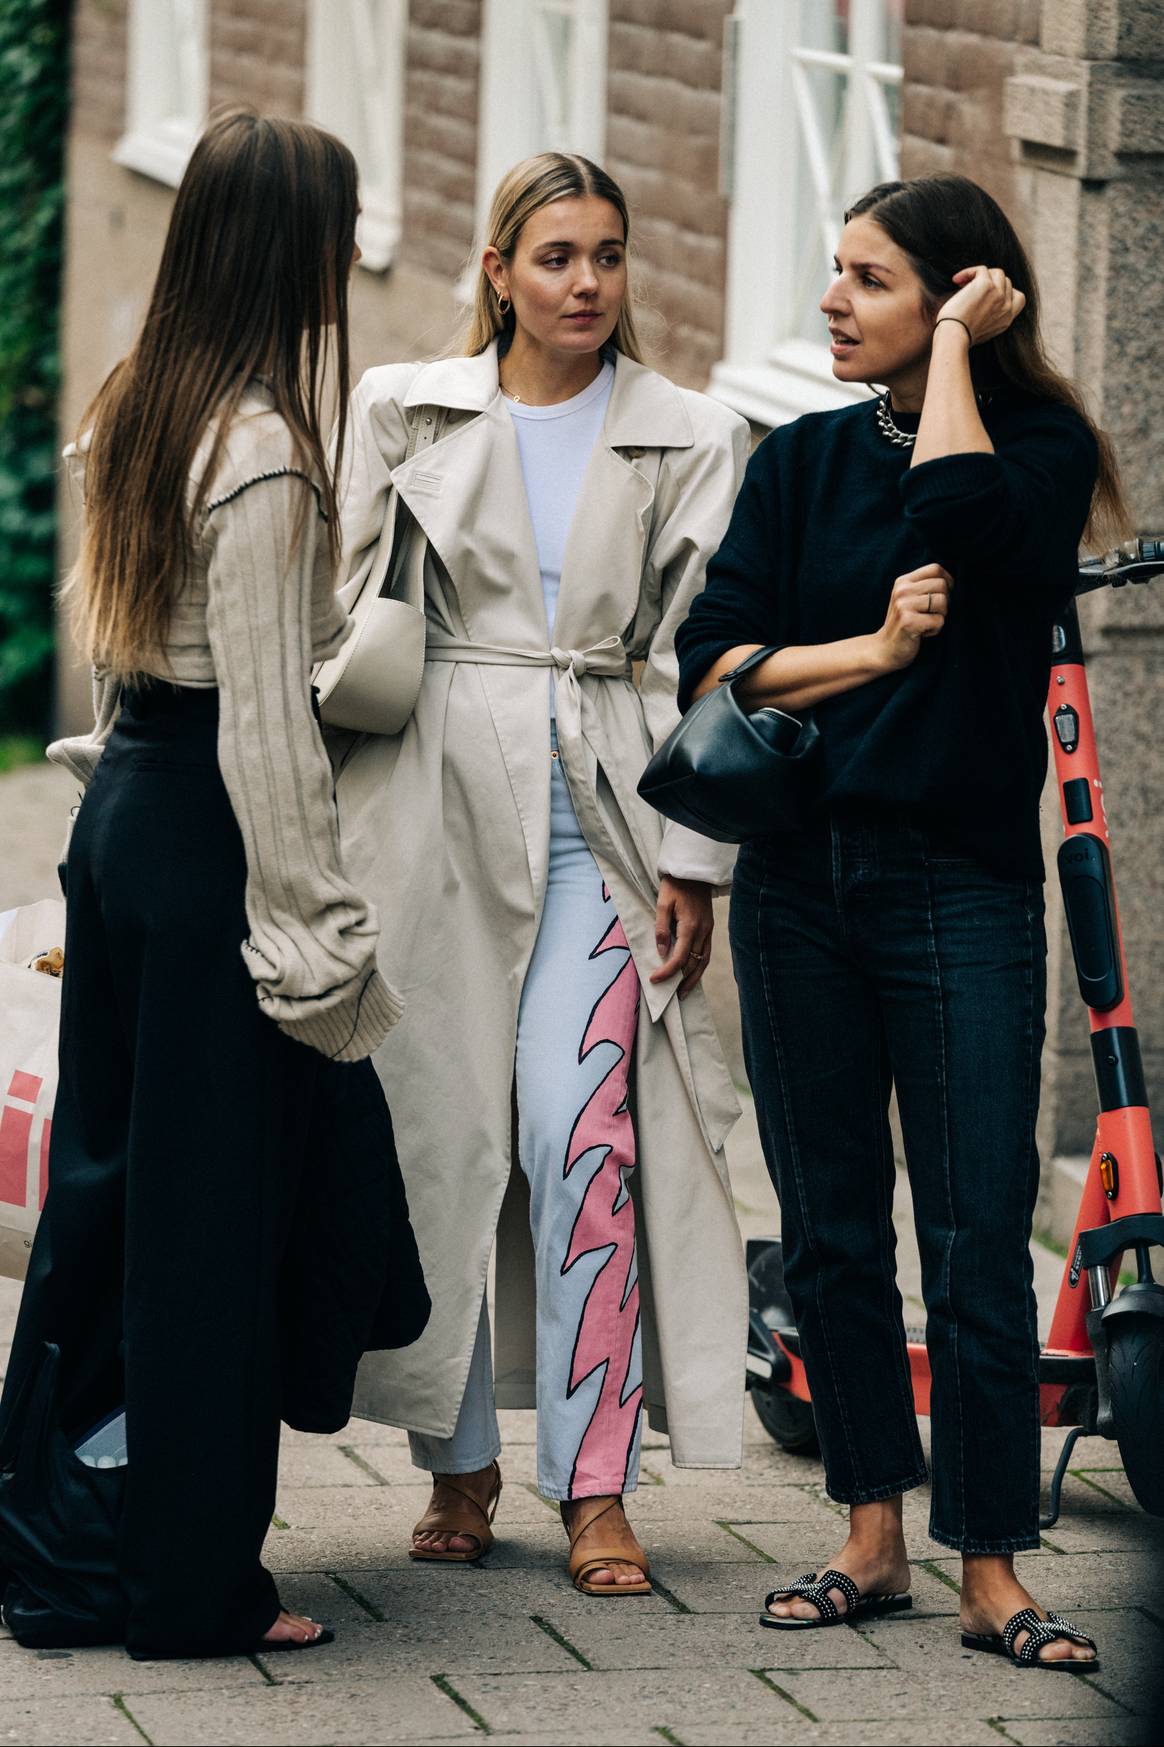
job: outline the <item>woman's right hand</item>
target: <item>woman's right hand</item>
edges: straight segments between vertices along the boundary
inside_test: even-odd
[[[910,665],[916,658],[922,639],[939,635],[945,624],[953,582],[949,573],[939,564],[931,563],[898,577],[895,581],[885,622],[876,638],[886,671],[896,671]]]

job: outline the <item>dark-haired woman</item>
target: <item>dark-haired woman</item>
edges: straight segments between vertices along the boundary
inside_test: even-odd
[[[803,418],[770,434],[753,456],[726,538],[679,638],[682,703],[690,703],[756,647],[778,647],[744,684],[749,707],[814,708],[823,739],[816,818],[800,832],[766,836],[762,817],[738,860],[730,921],[748,1064],[768,1164],[781,1202],[786,1275],[809,1378],[831,1497],[850,1506],[849,1538],[834,1558],[770,1596],[763,1624],[801,1630],[901,1603],[909,1582],[900,1498],[925,1478],[895,1279],[889,1093],[896,1086],[921,1252],[932,1372],[932,1537],[963,1554],[962,1626],[976,1646],[1006,1651],[1029,1666],[1094,1667],[1093,1641],[1056,1615],[1048,1623],[1013,1571],[1013,1554],[1038,1546],[1039,1436],[1036,1313],[1028,1244],[1037,1179],[1035,1136],[1046,973],[1038,806],[1047,757],[1043,719],[1054,617],[1073,589],[1079,538],[1120,516],[1119,487],[1107,443],[1041,350],[1034,278],[1014,231],[996,203],[970,180],[946,175],[878,186],[847,213],[832,284],[822,301],[838,380],[886,385],[879,399]]]
[[[97,665],[99,704],[95,733],[49,750],[87,786],[68,850],[60,1088],[53,1124],[49,1191],[18,1323],[0,1430],[10,1454],[48,1341],[59,1349],[59,1422],[72,1442],[124,1404],[128,1461],[118,1555],[125,1617],[76,1618],[19,1538],[2,1541],[6,1620],[27,1643],[75,1642],[119,1636],[138,1657],[302,1648],[330,1638],[316,1622],[285,1612],[259,1556],[274,1504],[280,1416],[306,1431],[343,1426],[362,1349],[416,1338],[428,1313],[382,1092],[368,1060],[401,1009],[375,967],[377,917],[342,872],[329,764],[311,708],[309,670],[343,643],[348,624],[334,597],[335,488],[321,436],[321,383],[330,350],[346,388],[346,277],[355,254],[356,168],[346,147],[313,127],[230,112],[197,145],[175,202],[163,258],[140,338],[86,414],[82,452],[86,523],[72,590],[80,638]]]

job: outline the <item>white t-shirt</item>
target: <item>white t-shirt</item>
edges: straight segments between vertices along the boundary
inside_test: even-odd
[[[552,637],[565,550],[584,474],[602,429],[614,379],[614,366],[607,360],[593,383],[575,397],[554,405],[532,406],[506,399],[514,424],[539,564],[547,624],[547,641]]]

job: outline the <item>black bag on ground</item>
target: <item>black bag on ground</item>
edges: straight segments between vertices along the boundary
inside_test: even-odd
[[[813,777],[820,750],[820,733],[810,710],[797,717],[771,707],[747,713],[735,696],[735,685],[777,649],[773,645],[755,652],[720,680],[717,688],[697,701],[648,764],[638,785],[638,794],[667,817],[717,841],[736,842],[802,826],[813,797]]]
[[[127,1468],[93,1469],[80,1462],[60,1427],[58,1407],[59,1347],[45,1342],[42,1360],[26,1400],[19,1404],[10,1424],[9,1447],[0,1454],[0,1579],[3,1622],[24,1647],[66,1648],[123,1642],[128,1607],[118,1575],[117,1540]]]

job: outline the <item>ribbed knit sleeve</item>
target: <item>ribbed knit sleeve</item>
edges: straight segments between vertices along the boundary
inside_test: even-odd
[[[399,1016],[403,1004],[376,971],[377,916],[345,879],[341,867],[331,770],[310,705],[313,579],[317,547],[324,527],[314,489],[302,475],[288,472],[249,482],[209,510],[205,531],[208,566],[207,628],[220,696],[218,762],[243,838],[247,863],[246,908],[250,931],[242,954],[257,987],[260,1006],[285,1033],[333,1059],[351,1061],[370,1055]]]

